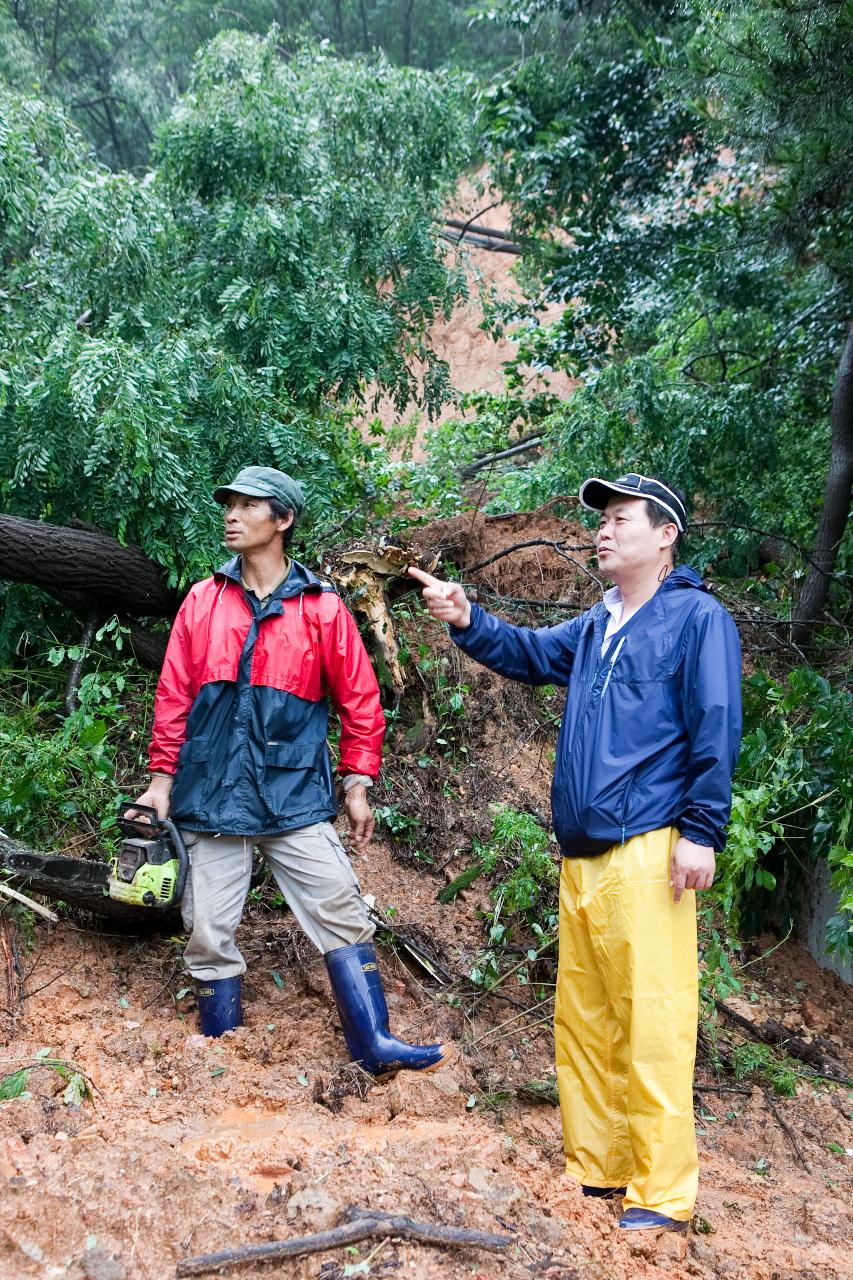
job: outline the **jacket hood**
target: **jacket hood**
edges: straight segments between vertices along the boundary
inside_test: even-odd
[[[308,568],[296,560],[291,560],[291,569],[286,580],[275,593],[276,597],[284,599],[310,591],[314,592],[333,591],[334,589],[329,583],[319,578]],[[241,555],[236,555],[214,572],[214,579],[218,581],[224,579],[241,583]]]
[[[702,580],[696,570],[688,565],[679,565],[668,575],[662,584],[660,590],[668,590],[682,588],[694,589],[710,594],[709,589]]]

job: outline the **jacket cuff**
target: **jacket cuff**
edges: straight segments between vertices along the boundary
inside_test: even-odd
[[[355,755],[349,754],[345,760],[339,761],[336,772],[341,780],[355,774],[368,776],[373,780],[378,778],[381,766],[381,755],[367,752],[362,752]]]
[[[716,834],[709,831],[693,825],[688,818],[675,824],[681,836],[701,846],[712,848],[716,854],[721,852],[725,844]]]
[[[177,770],[177,751],[173,758],[171,754],[164,751],[151,748],[149,751],[149,771],[153,774],[162,774],[174,776]]]

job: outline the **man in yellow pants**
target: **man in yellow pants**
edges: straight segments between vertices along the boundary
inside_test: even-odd
[[[551,788],[554,830],[563,855],[555,1041],[567,1170],[590,1196],[624,1196],[620,1227],[627,1230],[686,1228],[696,1201],[698,1170],[692,1100],[698,1005],[695,891],[710,887],[731,807],[731,780],[740,742],[740,648],[735,623],[690,567],[674,565],[688,517],[682,492],[658,478],[630,473],[610,482],[592,478],[580,488],[581,502],[601,514],[596,543],[600,571],[615,584],[598,605],[564,624],[535,630],[512,626],[469,603],[462,588],[413,569],[433,616],[449,624],[451,637],[464,651],[494,671],[531,684],[561,683],[569,689]]]

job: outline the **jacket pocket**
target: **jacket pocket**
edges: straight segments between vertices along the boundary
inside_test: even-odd
[[[202,812],[209,787],[210,740],[204,737],[194,738],[185,742],[180,749],[175,780],[170,801],[170,809],[173,817],[194,817]]]
[[[271,741],[266,744],[260,792],[272,817],[283,817],[320,807],[326,799],[321,783],[319,766],[325,743],[295,744]]]

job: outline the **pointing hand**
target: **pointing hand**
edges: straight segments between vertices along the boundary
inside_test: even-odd
[[[470,604],[461,585],[443,581],[413,566],[409,566],[406,573],[423,584],[423,596],[430,613],[435,619],[464,629],[470,624],[471,616]]]

